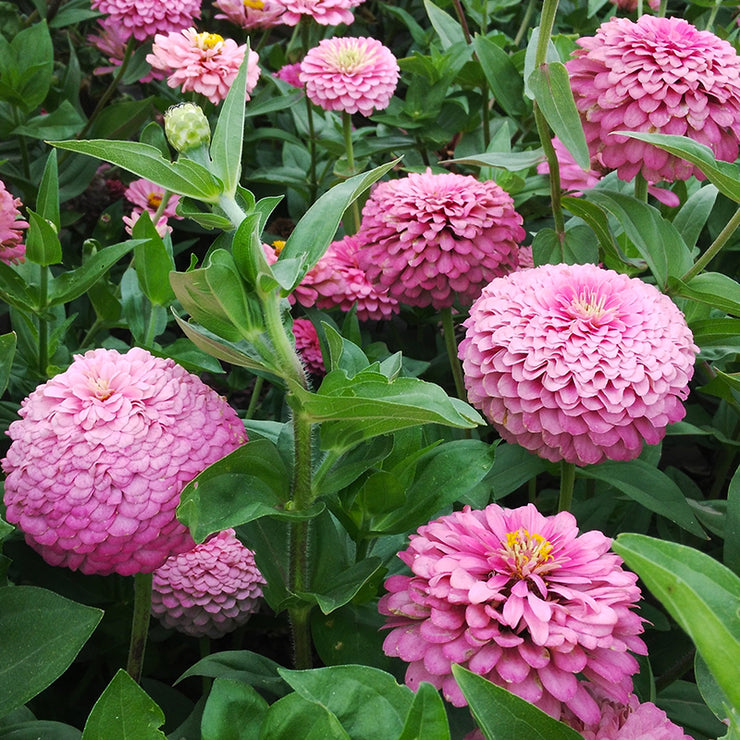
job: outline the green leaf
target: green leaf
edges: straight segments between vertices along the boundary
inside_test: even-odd
[[[26,208],[29,218],[29,227],[26,238],[26,257],[29,261],[44,267],[62,262],[62,250],[56,228],[47,220],[29,208]]]
[[[311,583],[311,592],[296,592],[304,601],[316,603],[319,607],[323,614],[327,615],[350,602],[362,589],[365,585],[373,581],[379,581],[385,572],[380,557],[371,557],[354,564],[338,573],[334,573],[331,582],[325,590],[321,588],[322,584]]]
[[[575,264],[598,263],[598,247],[593,238],[593,230],[586,225],[576,225],[571,227],[564,233],[562,244],[558,234],[552,228],[543,228],[538,231],[532,243],[533,257],[536,266],[547,264]]]
[[[70,101],[65,99],[61,103],[57,109],[49,113],[43,113],[28,119],[21,125],[13,130],[13,134],[43,140],[49,140],[62,139],[76,134],[84,124],[84,119]]]
[[[212,203],[217,202],[222,190],[222,185],[205,167],[191,160],[181,159],[174,163],[165,159],[156,147],[138,142],[111,140],[69,140],[57,142],[49,142],[55,147],[88,155],[116,165],[138,176],[149,180],[174,193]]]
[[[0,717],[24,704],[56,680],[71,664],[98,624],[103,614],[101,610],[76,603],[45,589],[31,586],[9,586],[0,589],[0,710]]]
[[[141,290],[153,304],[163,306],[169,305],[175,297],[168,278],[171,271],[175,269],[174,260],[166,248],[163,240],[157,231],[148,212],[143,211],[134,225],[132,232],[133,238],[141,241],[134,247],[134,256],[136,272]]]
[[[39,216],[52,224],[56,233],[61,229],[60,216],[59,185],[57,155],[55,150],[52,150],[49,155],[45,166],[37,197],[37,209]]]
[[[706,539],[706,534],[696,519],[692,510],[678,485],[664,473],[641,459],[626,462],[608,461],[601,464],[579,469],[579,475],[589,478],[594,478],[614,487],[650,510],[667,518],[699,538]]]
[[[729,484],[727,498],[727,507],[725,521],[725,533],[723,557],[724,565],[740,577],[740,466],[735,472]]]
[[[210,534],[251,521],[255,519],[280,513],[287,515],[284,508],[290,497],[290,477],[276,446],[264,439],[248,442],[220,460],[214,463],[188,483],[182,492],[177,510],[177,517],[189,527],[194,540],[200,543]]]
[[[234,261],[241,275],[248,285],[254,287],[260,282],[260,276],[274,277],[272,269],[267,260],[259,235],[262,216],[259,212],[253,212],[246,216],[238,226],[233,236],[232,251]]]
[[[161,709],[146,693],[123,669],[119,669],[94,706],[85,724],[81,740],[165,740],[165,735],[159,728],[164,724],[165,716]]]
[[[424,6],[430,21],[441,42],[442,50],[446,50],[450,47],[457,43],[466,43],[465,35],[460,24],[430,0],[424,0]]]
[[[450,730],[444,703],[436,688],[427,682],[421,681],[408,714],[401,734],[397,740],[450,740]]]
[[[457,664],[452,664],[452,671],[475,719],[487,740],[577,740],[582,740],[582,736],[574,730],[551,717],[530,703]]]
[[[0,739],[5,740],[80,740],[81,732],[77,728],[59,722],[43,720],[30,720],[16,723],[4,724],[0,727]]]
[[[260,735],[260,727],[268,709],[268,704],[252,687],[238,681],[224,678],[216,678],[207,699],[202,718],[201,727],[201,740],[258,740]]]
[[[717,199],[718,189],[710,184],[706,184],[690,195],[673,220],[674,227],[678,230],[687,246],[693,247],[697,242]]]
[[[688,161],[700,168],[709,181],[717,187],[719,191],[732,200],[740,204],[740,170],[736,164],[716,160],[710,148],[687,137],[663,134],[655,134],[621,131],[615,131],[615,133],[646,142]]]
[[[16,349],[17,335],[13,332],[0,335],[0,397],[4,393],[9,381],[11,369]]]
[[[727,568],[709,556],[690,547],[637,534],[619,534],[612,548],[642,580],[692,640],[721,689],[736,708],[740,705],[740,621],[737,616],[740,602],[740,579]]]
[[[543,149],[537,149],[520,152],[489,152],[448,160],[443,164],[465,164],[477,166],[484,166],[497,167],[514,173],[534,166],[545,160]]]
[[[698,652],[694,657],[694,674],[697,686],[702,697],[707,705],[712,711],[718,719],[723,720],[727,719],[730,713],[731,703],[716,681],[704,660]]]
[[[397,164],[399,160],[395,160],[365,173],[353,177],[333,187],[317,200],[300,220],[291,234],[279,256],[278,263],[283,260],[304,258],[299,269],[295,270],[293,278],[289,285],[282,283],[289,290],[293,290],[324,253],[334,237],[344,212],[356,198]]]
[[[380,670],[366,666],[352,665],[348,666],[334,666],[304,671],[280,669],[280,674],[295,691],[307,701],[323,707],[335,717],[353,740],[378,740],[378,728],[382,728],[383,736],[390,738],[397,737],[401,733],[413,699],[412,690],[398,684],[393,676]]]
[[[495,458],[491,473],[487,479],[491,486],[494,500],[497,500],[516,490],[533,478],[547,469],[547,463],[540,457],[515,444],[508,444],[504,443],[497,446]]]
[[[590,169],[590,156],[579,114],[574,99],[567,70],[561,62],[550,62],[534,69],[527,81],[537,103],[551,129],[572,155],[579,166],[586,171]]]
[[[31,292],[28,286],[18,272],[4,262],[0,261],[0,298],[6,303],[23,311],[37,309],[37,298]]]
[[[10,43],[0,34],[0,97],[28,112],[34,111],[44,101],[49,91],[53,77],[54,51],[46,21],[33,24],[16,34]]]
[[[524,101],[524,87],[522,77],[509,56],[500,46],[484,36],[476,35],[473,44],[483,72],[497,102],[506,113],[514,118],[521,116],[525,113],[526,109]]]
[[[734,316],[740,316],[740,284],[725,274],[712,272],[705,272],[693,277],[687,284],[676,278],[669,280],[668,287],[671,294],[685,297],[698,302],[707,304]]]
[[[299,738],[303,740],[355,740],[342,727],[338,719],[326,708],[321,705],[307,700],[298,694],[292,693],[271,705],[263,722],[260,736],[261,740],[295,740]]]

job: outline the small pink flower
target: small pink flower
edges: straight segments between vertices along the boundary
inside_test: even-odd
[[[267,28],[282,23],[281,17],[285,10],[283,3],[278,0],[214,0],[214,6],[223,12],[215,14],[214,18],[227,20],[247,30],[254,29]]]
[[[280,0],[286,8],[281,18],[281,23],[290,26],[298,25],[302,17],[307,16],[313,19],[317,24],[334,26],[342,24],[349,25],[355,20],[351,10],[361,4],[365,0]]]
[[[621,558],[609,551],[611,540],[596,530],[580,534],[573,516],[566,512],[545,518],[532,504],[516,509],[505,509],[493,503],[480,512],[467,507],[422,526],[399,555],[413,575],[393,575],[384,583],[388,593],[379,601],[379,612],[388,616],[385,627],[390,629],[383,646],[385,653],[407,661],[406,684],[415,690],[423,680],[432,683],[456,707],[467,704],[451,672],[451,664],[460,664],[535,705],[557,719],[566,710],[586,724],[598,722],[602,712],[586,686],[596,686],[612,701],[627,703],[638,664],[629,651],[646,654],[646,647],[638,635],[643,632],[642,620],[633,610],[640,597],[636,575],[623,570]]]
[[[132,236],[134,227],[138,221],[144,210],[135,207],[130,214],[122,217],[125,227],[125,232]],[[171,225],[169,225],[167,216],[163,215],[156,220],[155,228],[160,237],[164,238],[166,234],[171,233],[173,230]],[[149,216],[153,216],[151,212]]]
[[[536,267],[493,280],[471,308],[466,335],[459,348],[470,403],[481,409],[503,438],[552,461],[563,460],[581,465],[594,464],[607,460],[628,460],[639,456],[644,442],[655,445],[663,439],[667,425],[683,418],[697,349],[682,313],[671,300],[646,282],[589,264],[571,265],[559,264]]]
[[[566,65],[592,157],[599,155],[605,167],[617,171],[620,178],[630,182],[639,171],[648,182],[686,180],[693,174],[702,177],[700,170],[689,163],[654,146],[614,133],[621,130],[683,135],[710,147],[718,160],[733,161],[737,160],[740,131],[740,59],[731,44],[706,31],[700,31],[683,19],[676,17],[665,18],[643,15],[635,23],[627,18],[613,18],[601,25],[594,36],[578,39],[579,48]]]
[[[25,247],[22,230],[28,228],[28,223],[23,218],[19,208],[23,206],[20,198],[14,197],[7,189],[4,182],[0,181],[0,262],[7,264],[18,264],[25,261]]]
[[[127,42],[127,37],[123,35],[126,30],[118,23],[114,22],[109,17],[98,21],[101,32],[97,35],[87,35],[87,41],[107,56],[110,62],[110,66],[104,67],[98,67],[93,70],[93,75],[102,75],[115,73],[122,63],[125,53]],[[163,79],[164,75],[152,70],[138,80],[143,83],[149,82],[155,79]]]
[[[294,87],[302,89],[303,88],[303,84],[300,79],[301,64],[298,61],[297,63],[289,64],[283,66],[273,75]]]
[[[311,101],[325,110],[342,111],[353,114],[358,112],[365,116],[370,116],[374,110],[382,110],[387,107],[398,83],[399,67],[391,51],[378,41],[371,38],[336,37],[322,40],[318,46],[310,49],[301,63],[300,80],[306,88],[306,94]]]
[[[182,488],[195,476],[246,441],[243,424],[223,397],[171,360],[158,358],[137,347],[122,355],[115,350],[97,349],[78,356],[67,370],[44,383],[22,402],[19,420],[12,422],[7,433],[13,441],[1,466],[7,475],[4,493],[8,521],[19,526],[28,542],[50,565],[63,566],[89,574],[131,574],[155,571],[170,557],[195,546],[187,528],[174,516]]]
[[[480,182],[473,177],[455,174],[434,174],[427,172],[380,183],[374,188],[363,209],[361,227],[358,234],[360,249],[358,259],[371,281],[401,303],[418,307],[432,306],[437,309],[451,307],[457,298],[464,303],[470,304],[491,279],[518,268],[518,244],[525,236],[520,215],[515,211],[511,196],[493,181]]]
[[[189,551],[171,557],[153,573],[151,612],[164,626],[194,637],[219,638],[246,623],[258,607],[265,581],[255,563],[254,554],[237,539],[232,528],[212,536]]]
[[[316,328],[309,319],[298,318],[293,320],[293,332],[295,339],[295,346],[308,371],[312,374],[318,375],[322,375],[326,372]]]
[[[165,196],[165,190],[160,186],[148,180],[142,178],[132,181],[125,190],[124,196],[129,202],[143,210],[147,211],[153,216],[159,208]],[[176,213],[176,209],[179,202],[179,196],[176,194],[171,194],[163,211],[162,216],[179,218]]]
[[[158,33],[166,33],[172,31],[178,31],[191,25],[194,19],[200,18],[201,10],[201,0],[92,0],[92,9],[107,15],[105,26],[117,28],[117,35],[127,40],[132,36],[140,42],[153,37]]]
[[[225,98],[237,74],[247,49],[247,45],[238,45],[231,39],[225,39],[218,34],[198,33],[193,27],[177,32],[171,32],[166,35],[159,34],[155,36],[152,52],[145,57],[155,70],[160,70],[168,74],[167,83],[172,88],[180,86],[183,92],[193,91],[203,95],[216,105]],[[256,52],[249,50],[247,84],[247,99],[257,83],[260,75],[259,58]]]

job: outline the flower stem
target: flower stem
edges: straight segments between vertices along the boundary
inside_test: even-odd
[[[49,322],[40,313],[38,316],[38,350],[39,370],[41,377],[46,378],[48,365],[48,334]],[[48,286],[49,268],[45,265],[40,265],[40,272],[39,291],[41,311],[45,313],[47,308]]]
[[[528,28],[535,9],[535,4],[536,0],[529,0],[529,2],[526,9],[519,28],[515,36],[513,43],[515,47],[519,46]]]
[[[250,399],[248,407],[245,414],[245,419],[252,419],[258,406],[262,389],[265,380],[260,376],[256,376],[255,382]]]
[[[352,137],[352,124],[351,115],[346,111],[342,111],[343,132],[349,173],[351,176],[355,174],[355,164]],[[354,234],[360,230],[360,218],[359,207],[356,199],[352,204],[352,209],[354,224]]]
[[[575,464],[561,461],[560,491],[558,505],[558,512],[569,511],[571,507],[572,502],[576,468]]]
[[[467,396],[461,364],[457,354],[458,347],[455,338],[455,330],[451,307],[441,309],[441,315],[445,344],[454,380],[457,394],[460,399],[465,400]]]
[[[466,42],[470,44],[472,40],[467,21],[460,0],[453,0],[453,5],[461,25]]]
[[[131,636],[126,671],[139,684],[142,674],[144,656],[147,639],[152,597],[152,573],[137,573],[134,578],[134,607],[131,631]]]
[[[687,272],[681,278],[681,282],[687,282],[700,273],[722,249],[727,243],[732,235],[740,225],[740,206],[735,212],[726,225],[714,241]]]

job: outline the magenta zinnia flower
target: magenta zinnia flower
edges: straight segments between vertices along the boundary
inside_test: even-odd
[[[393,53],[377,40],[371,38],[336,37],[322,40],[318,46],[309,50],[301,64],[299,79],[305,85],[308,98],[315,104],[326,110],[344,111],[351,114],[358,112],[365,116],[370,116],[374,110],[382,110],[387,107],[398,83],[399,68]]]
[[[342,24],[349,25],[355,20],[351,10],[361,4],[365,0],[280,0],[285,7],[280,23],[290,26],[296,26],[304,15],[313,19],[317,24],[334,26]]]
[[[4,496],[8,520],[23,530],[27,543],[52,565],[62,565],[87,574],[131,574],[156,570],[170,557],[195,546],[187,528],[174,517],[183,487],[205,468],[247,441],[242,422],[221,396],[171,360],[158,358],[137,347],[123,355],[114,350],[98,349],[76,356],[69,369],[43,384],[21,403],[20,419],[11,423],[8,433],[13,441],[1,466],[7,474]]]
[[[589,682],[599,687],[611,700],[626,703],[632,688],[631,676],[639,670],[637,661],[628,651],[645,654],[647,648],[638,636],[643,630],[641,618],[632,611],[640,596],[636,575],[623,570],[621,558],[609,551],[611,540],[598,531],[579,534],[574,516],[566,512],[544,518],[532,504],[516,509],[505,509],[493,503],[480,512],[468,507],[422,526],[399,556],[414,574],[390,576],[385,585],[389,593],[381,598],[378,610],[389,617],[385,626],[391,630],[384,642],[384,651],[409,663],[405,683],[415,690],[421,681],[431,682],[457,707],[466,702],[450,671],[453,663],[459,664],[529,701],[557,719],[565,707],[585,723],[599,722],[599,707],[585,687]]]
[[[592,157],[600,153],[605,167],[617,170],[620,179],[630,181],[640,171],[648,182],[685,180],[693,174],[702,176],[698,168],[651,145],[613,133],[619,130],[684,135],[710,147],[717,159],[731,161],[737,159],[740,130],[740,59],[731,45],[708,31],[700,31],[679,17],[661,18],[643,14],[636,23],[626,18],[613,18],[600,26],[595,36],[582,38],[576,42],[582,47],[566,65]]]
[[[313,374],[322,375],[326,372],[317,332],[315,327],[310,320],[301,318],[294,319],[292,328],[295,340],[295,346],[308,371]]]
[[[247,30],[252,29],[267,28],[282,23],[281,17],[285,10],[285,6],[278,0],[215,0],[214,6],[224,12],[213,15],[215,19],[225,19]]]
[[[199,34],[193,27],[176,32],[156,35],[152,51],[146,58],[155,70],[160,70],[168,74],[167,83],[172,88],[180,86],[183,92],[192,91],[202,94],[215,104],[224,99],[237,75],[247,49],[247,45],[237,45],[233,39],[225,39],[219,35],[205,32]],[[247,100],[258,81],[260,73],[258,54],[250,49],[248,59],[247,82]]]
[[[7,189],[4,182],[0,181],[0,262],[7,264],[17,264],[25,261],[25,247],[22,230],[28,228],[29,223],[23,220],[19,209],[22,205],[20,198],[14,197]]]
[[[664,437],[666,425],[682,419],[697,348],[682,313],[669,298],[644,281],[591,265],[559,265],[545,265],[493,280],[476,301],[465,324],[468,333],[459,348],[470,403],[480,408],[506,441],[515,442],[549,460],[563,460],[581,465],[599,463],[606,459],[629,460],[639,456],[643,443],[656,444]]]
[[[412,306],[432,306],[437,309],[451,307],[457,296],[463,304],[472,302],[491,279],[518,268],[518,244],[525,236],[520,215],[515,211],[511,196],[493,181],[480,182],[473,177],[454,174],[434,174],[427,172],[380,183],[374,188],[363,209],[361,230],[358,234],[362,248],[358,254],[359,261],[371,281],[377,284],[400,302]]]
[[[190,550],[171,557],[153,573],[151,612],[164,626],[194,637],[219,638],[246,623],[251,615],[257,610],[265,581],[255,563],[254,554],[237,539],[233,529],[228,529],[210,537]]]
[[[274,76],[294,87],[301,89],[303,88],[303,84],[300,80],[301,63],[297,62],[292,64],[286,64],[273,74]]]
[[[126,39],[132,36],[139,41],[154,37],[156,33],[166,33],[172,31],[179,31],[192,25],[193,20],[200,18],[202,0],[91,0],[92,9],[108,15],[105,23],[118,29],[119,35]]]

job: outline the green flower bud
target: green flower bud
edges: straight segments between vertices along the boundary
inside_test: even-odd
[[[206,117],[202,110],[197,104],[187,102],[172,106],[165,112],[164,121],[165,134],[170,144],[177,152],[184,153],[208,145],[210,141],[210,126]]]

